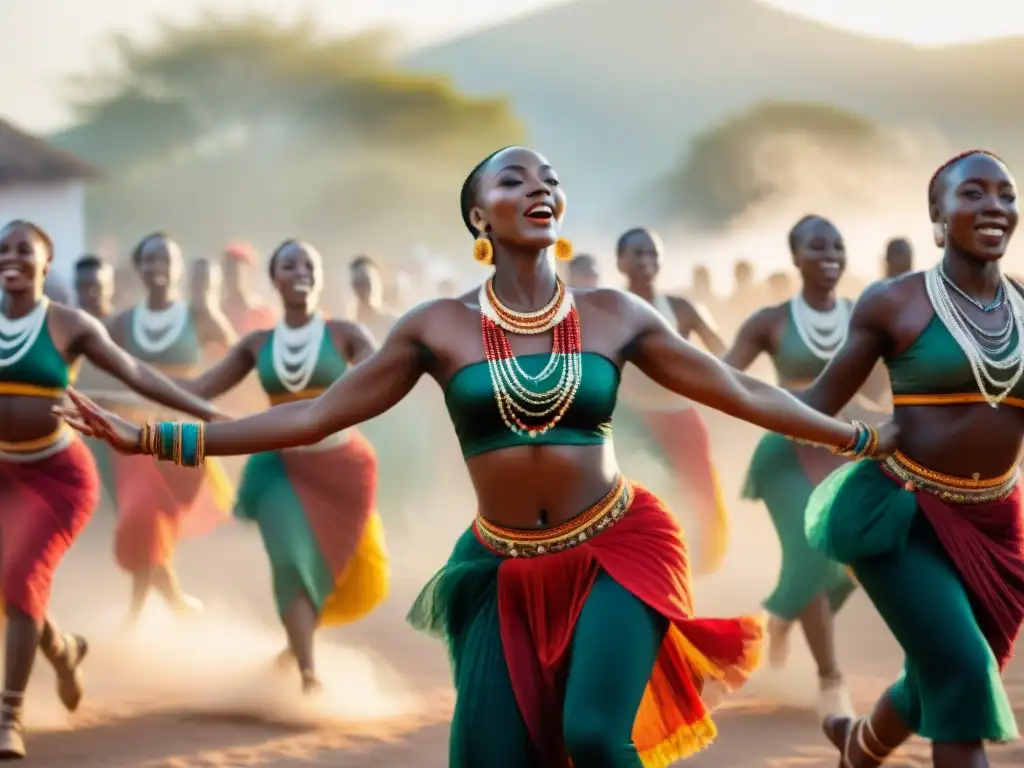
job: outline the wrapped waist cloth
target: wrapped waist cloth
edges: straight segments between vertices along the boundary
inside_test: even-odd
[[[518,707],[543,765],[566,765],[562,728],[565,681],[577,622],[598,578],[608,578],[665,619],[666,629],[652,669],[645,667],[646,686],[632,726],[632,740],[645,766],[666,766],[710,744],[716,732],[705,701],[714,681],[732,689],[741,684],[756,665],[762,640],[759,618],[700,618],[694,615],[685,542],[675,518],[654,495],[621,479],[606,497],[581,515],[555,528],[538,531],[519,531],[501,528],[479,517],[457,543],[446,565],[433,577],[414,605],[409,618],[414,626],[446,640],[455,665],[459,696],[463,697],[458,669],[480,651],[471,647],[487,634],[471,630],[479,618],[492,616],[500,626],[500,654],[505,659]],[[608,654],[629,653],[621,647],[608,647]]]
[[[866,560],[899,552],[905,547],[918,514],[923,514],[975,601],[978,622],[1001,666],[1006,665],[1024,617],[1024,520],[1021,513],[1021,495],[1016,466],[1002,477],[980,480],[950,476],[927,469],[898,452],[883,462],[864,460],[846,465],[829,476],[813,493],[807,507],[806,531],[810,544],[832,558],[855,567]]]

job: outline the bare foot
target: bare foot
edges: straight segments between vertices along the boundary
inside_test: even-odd
[[[321,693],[323,689],[323,685],[313,670],[304,670],[302,673],[302,689],[304,694],[309,695],[315,695]]]

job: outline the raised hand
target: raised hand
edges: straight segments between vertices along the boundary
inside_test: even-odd
[[[63,418],[65,422],[81,434],[103,440],[120,452],[130,454],[140,453],[140,427],[102,408],[89,398],[73,389],[69,389],[68,393],[72,406],[55,406],[53,412]]]

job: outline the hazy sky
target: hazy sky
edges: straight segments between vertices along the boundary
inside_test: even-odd
[[[30,129],[47,130],[59,125],[66,117],[61,106],[63,77],[93,65],[102,54],[108,34],[119,31],[145,35],[153,18],[186,19],[201,9],[232,11],[262,9],[290,19],[305,9],[313,9],[328,31],[346,32],[376,23],[398,26],[413,43],[437,40],[566,0],[430,0],[208,0],[0,0],[0,26],[5,32],[4,72],[0,79],[0,113]],[[900,38],[923,44],[973,40],[999,35],[1024,34],[1024,3],[1005,2],[994,13],[980,13],[973,4],[949,0],[765,0],[770,4],[865,33]]]

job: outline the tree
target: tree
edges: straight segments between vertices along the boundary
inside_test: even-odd
[[[857,115],[829,105],[801,102],[765,102],[724,121],[699,134],[691,141],[681,164],[665,178],[657,182],[655,193],[644,197],[657,199],[662,207],[658,214],[663,221],[684,220],[691,228],[718,229],[748,210],[780,198],[798,196],[810,183],[812,173],[816,184],[849,185],[853,194],[862,194],[855,178],[846,171],[859,158],[897,157],[902,151],[900,144],[871,122]]]
[[[92,74],[75,82],[74,124],[54,141],[105,168],[109,179],[88,194],[89,227],[129,243],[151,229],[169,229],[194,249],[214,249],[231,237],[246,237],[268,248],[285,237],[304,237],[328,254],[338,249],[406,249],[416,241],[445,245],[461,230],[455,199],[465,172],[488,151],[521,138],[521,129],[504,100],[463,97],[444,78],[409,74],[398,68],[389,54],[389,37],[381,31],[324,41],[310,21],[283,28],[269,17],[251,16],[236,22],[208,15],[192,26],[164,25],[158,43],[145,46],[123,36],[114,40],[119,64],[113,72]]]

